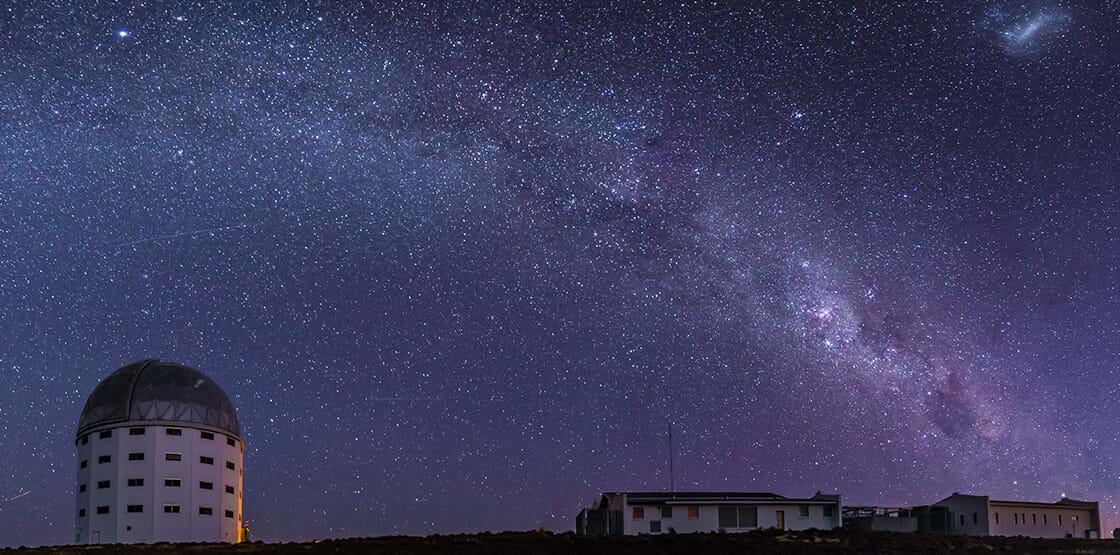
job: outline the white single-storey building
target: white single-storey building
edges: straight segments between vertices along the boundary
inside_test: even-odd
[[[818,493],[811,498],[789,498],[772,493],[730,492],[617,492],[603,494],[590,508],[582,510],[577,517],[577,533],[583,535],[625,535],[706,532],[742,532],[763,528],[801,530],[814,528],[827,530],[841,526],[841,496]]]
[[[955,534],[972,535],[1021,536],[1043,538],[1099,538],[1101,527],[1099,507],[1097,502],[1080,501],[1064,498],[1054,503],[994,500],[989,497],[955,493],[934,505],[949,509],[949,532]]]

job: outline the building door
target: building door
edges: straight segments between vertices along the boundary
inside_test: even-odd
[[[785,514],[783,510],[777,510],[776,513],[776,528],[784,530],[785,526]]]
[[[101,543],[100,542],[100,531],[93,531],[92,536],[92,543],[97,544]]]

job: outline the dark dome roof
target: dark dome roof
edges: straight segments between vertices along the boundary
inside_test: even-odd
[[[198,424],[226,431],[240,438],[240,424],[233,405],[222,389],[202,372],[186,366],[154,360],[144,360],[121,367],[102,381],[88,398],[78,424],[79,436],[95,426],[136,421],[170,421]]]

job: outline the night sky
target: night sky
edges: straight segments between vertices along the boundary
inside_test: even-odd
[[[102,377],[134,359],[160,358],[200,368],[224,387],[238,408],[247,440],[245,516],[256,540],[538,528],[565,530],[599,491],[668,489],[668,429],[673,424],[676,489],[843,493],[847,504],[924,504],[956,491],[1053,502],[1063,495],[1101,501],[1106,534],[1120,523],[1120,226],[1120,6],[1050,2],[979,3],[686,2],[318,4],[27,0],[0,8],[0,545],[65,543],[73,538],[76,423],[85,398]]]

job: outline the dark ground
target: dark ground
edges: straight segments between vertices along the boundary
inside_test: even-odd
[[[4,555],[107,555],[176,554],[207,555],[228,554],[265,555],[298,554],[363,554],[367,553],[423,555],[440,554],[593,554],[597,555],[656,554],[826,554],[870,553],[888,554],[993,553],[1033,554],[1050,553],[1088,554],[1101,553],[1120,554],[1120,541],[1102,540],[1043,540],[1020,538],[956,537],[934,535],[847,531],[823,532],[794,532],[761,531],[745,534],[724,534],[672,535],[602,539],[580,538],[571,533],[558,534],[533,532],[417,537],[382,537],[281,544],[249,543],[231,546],[222,544],[162,544],[135,546],[108,545],[79,547],[65,546],[0,550]]]

